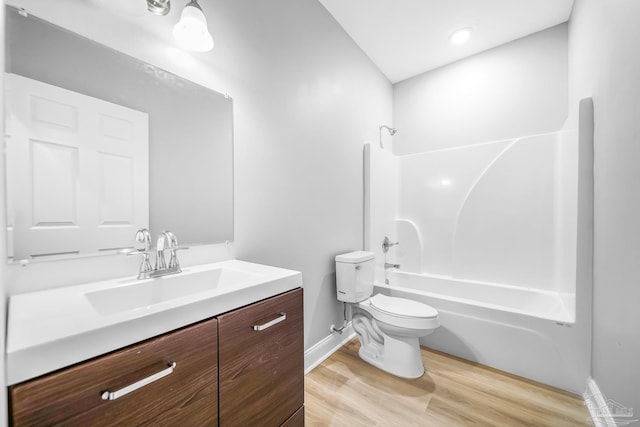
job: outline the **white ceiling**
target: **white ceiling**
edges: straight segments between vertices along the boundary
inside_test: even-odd
[[[574,0],[319,0],[351,37],[389,79],[393,83],[403,80],[474,54],[556,25],[569,20]],[[470,40],[464,45],[453,45],[448,41],[451,33],[463,27],[472,27],[473,33]]]

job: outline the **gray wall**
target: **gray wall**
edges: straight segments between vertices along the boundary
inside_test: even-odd
[[[593,95],[595,115],[594,206],[594,269],[592,374],[604,395],[626,407],[634,409],[635,419],[640,408],[640,310],[637,306],[640,302],[640,193],[638,186],[640,179],[640,31],[637,20],[640,15],[640,2],[626,0],[576,0],[569,27],[569,53],[571,122],[575,122],[577,114],[573,108],[579,99]]]
[[[401,82],[394,84],[394,124],[399,130],[393,140],[395,154],[405,154],[499,140],[556,131],[562,127],[567,117],[567,24],[562,24],[506,44]]]
[[[218,4],[234,31],[234,47],[240,54],[235,57],[242,82],[233,88],[236,110],[236,239],[239,258],[301,270],[305,284],[305,338],[306,349],[328,335],[330,325],[342,323],[342,306],[336,301],[334,256],[338,254],[363,248],[363,142],[377,140],[378,124],[392,119],[392,86],[316,0],[257,0]]]

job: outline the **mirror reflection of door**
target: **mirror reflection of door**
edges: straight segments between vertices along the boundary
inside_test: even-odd
[[[8,73],[6,83],[9,116],[7,120],[7,180],[10,257],[15,260],[101,252],[131,246],[131,238],[137,229],[149,226],[148,117],[145,113],[17,75]]]

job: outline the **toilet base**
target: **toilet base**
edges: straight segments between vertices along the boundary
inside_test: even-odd
[[[362,345],[358,353],[361,359],[374,366],[393,375],[404,378],[411,379],[419,378],[425,373],[422,360],[418,338],[408,337],[394,337],[384,334],[384,352],[381,353],[369,351],[362,343],[362,339],[358,336]]]

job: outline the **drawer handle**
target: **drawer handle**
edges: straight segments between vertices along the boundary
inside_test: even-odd
[[[104,391],[101,396],[103,400],[114,400],[149,384],[159,379],[169,375],[173,372],[176,366],[176,362],[173,362],[165,369],[141,380],[136,382],[121,389],[113,392],[108,391]]]
[[[253,330],[258,331],[262,331],[283,321],[286,320],[286,313],[282,312],[281,311],[280,316],[266,323],[262,324],[256,324],[252,325]]]

